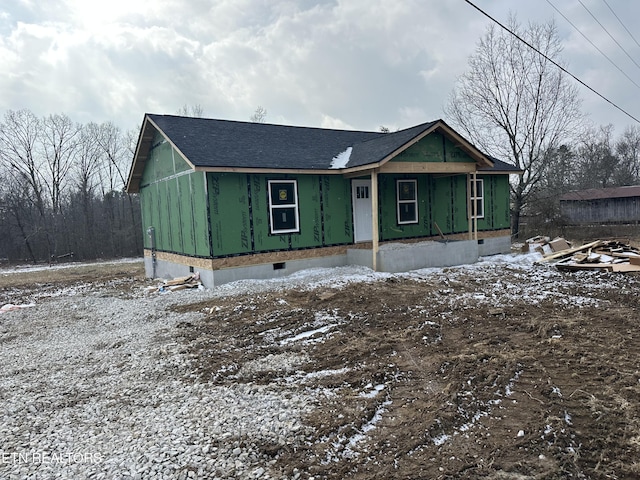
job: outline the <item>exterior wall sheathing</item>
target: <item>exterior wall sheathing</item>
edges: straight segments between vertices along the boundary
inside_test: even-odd
[[[348,250],[366,250],[367,244],[354,245],[351,191],[351,180],[340,175],[295,175],[195,172],[161,136],[157,135],[153,142],[140,186],[147,274],[163,277],[180,276],[192,271],[208,272],[202,277],[209,286],[238,278],[265,278],[284,275],[303,268],[342,265],[364,253],[348,255]],[[408,242],[439,238],[438,227],[447,238],[468,240],[467,191],[467,174],[379,174],[379,242]],[[509,217],[509,187],[507,175],[478,175],[484,182],[485,217],[478,220],[479,238],[497,235],[508,239]],[[276,235],[270,234],[268,180],[297,180],[299,232]],[[432,134],[400,154],[393,162],[470,162],[469,157],[443,136]],[[415,179],[417,184],[418,223],[400,225],[397,221],[397,179]],[[387,254],[382,266],[392,272],[393,254]],[[472,249],[475,258],[489,246]],[[154,240],[146,233],[150,226],[154,229]],[[506,243],[491,243],[504,251]],[[229,269],[242,269],[234,274]]]

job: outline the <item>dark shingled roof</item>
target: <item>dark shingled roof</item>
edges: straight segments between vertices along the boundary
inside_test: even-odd
[[[195,168],[216,169],[312,170],[317,171],[375,166],[421,138],[432,130],[441,129],[457,141],[463,143],[473,158],[482,164],[487,162],[488,158],[467,142],[441,120],[425,123],[399,131],[388,133],[327,129],[188,117],[171,115],[146,114],[135,157],[129,176],[127,191],[133,192],[138,191],[140,179],[150,150],[155,125]],[[483,164],[481,170],[499,173],[519,173],[515,167],[495,159],[490,159],[497,165],[493,168]],[[341,161],[349,153],[348,162]],[[339,162],[334,159],[342,155]]]
[[[376,137],[364,142],[353,145],[353,150],[347,167],[356,167],[378,162],[380,161],[424,132],[434,126],[438,122],[434,121],[399,131],[387,133],[380,133]]]
[[[595,189],[590,189],[579,191],[573,191],[563,195],[560,198],[561,201],[571,201],[592,200],[617,198],[640,197],[640,186],[625,186],[621,187],[615,187]]]
[[[494,163],[494,167],[484,166],[480,166],[477,171],[483,171],[498,172],[518,174],[523,173],[523,171],[514,165],[503,161],[496,158],[492,156],[486,156]]]
[[[359,146],[371,140],[382,139],[387,141],[372,142],[364,147],[366,155],[357,154],[355,158],[362,158],[362,163],[372,163],[383,158],[389,150],[402,143],[399,135],[396,140],[383,138],[394,134],[385,134],[377,132],[350,131],[219,120],[162,115],[147,115],[195,167],[226,167],[282,169],[330,169],[333,158],[353,146],[352,161]]]

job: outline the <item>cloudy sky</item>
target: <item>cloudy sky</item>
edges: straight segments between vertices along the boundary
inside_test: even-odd
[[[40,116],[63,112],[79,123],[112,121],[124,129],[137,128],[145,113],[175,113],[184,105],[201,105],[205,117],[248,121],[258,105],[267,109],[267,122],[306,126],[377,130],[381,124],[395,130],[446,116],[442,110],[458,76],[465,71],[468,59],[490,22],[463,0],[109,0],[0,0],[0,113],[25,108]],[[563,59],[572,73],[635,117],[640,119],[640,2],[636,0],[474,0],[475,4],[504,23],[511,11],[521,23],[555,20],[564,44]],[[584,108],[595,125],[613,124],[618,135],[626,126],[639,124],[581,86]],[[554,9],[554,5],[580,30],[581,34]]]

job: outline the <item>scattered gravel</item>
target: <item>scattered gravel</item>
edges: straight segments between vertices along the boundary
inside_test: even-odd
[[[344,267],[329,269],[316,269],[269,281],[239,281],[209,290],[189,290],[163,294],[145,294],[143,289],[125,298],[109,285],[98,287],[90,284],[37,294],[37,290],[11,301],[26,307],[0,313],[0,479],[99,479],[284,478],[267,452],[303,443],[308,432],[300,419],[314,408],[323,393],[304,387],[309,378],[345,372],[339,369],[300,374],[297,367],[309,361],[305,354],[275,353],[233,367],[238,382],[224,386],[207,383],[195,374],[195,362],[175,338],[178,323],[198,321],[200,313],[174,313],[170,306],[245,293],[254,294],[291,288],[303,291],[325,286],[337,291],[345,283],[374,281],[393,276],[360,267]],[[289,342],[321,331],[328,335],[339,320],[334,318],[310,319],[309,330],[282,341]],[[274,372],[290,380],[273,386],[253,383],[253,374],[264,371]],[[407,274],[419,280],[423,275],[442,275],[445,289],[447,272],[433,269]],[[470,279],[479,275],[470,268]],[[293,479],[301,475],[294,470]]]
[[[231,386],[212,385],[196,380],[191,369],[191,360],[172,336],[176,323],[196,320],[200,314],[176,314],[167,309],[172,304],[237,293],[239,286],[234,290],[174,292],[166,295],[140,295],[136,298],[114,298],[104,291],[67,292],[44,299],[30,307],[3,313],[0,317],[0,446],[0,479],[81,478],[181,479],[188,478],[281,478],[269,469],[275,460],[264,455],[257,445],[289,446],[305,436],[300,416],[314,406],[313,394],[301,390],[239,382]],[[289,372],[304,359],[273,355],[243,367],[242,374],[261,369]],[[261,282],[259,289],[282,288],[277,282]]]

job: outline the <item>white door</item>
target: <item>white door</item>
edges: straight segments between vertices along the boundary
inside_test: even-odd
[[[352,180],[352,197],[354,221],[354,236],[355,242],[372,241],[372,217],[371,188],[371,180]]]

